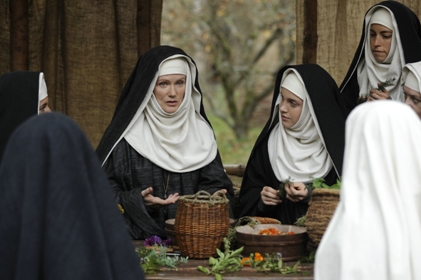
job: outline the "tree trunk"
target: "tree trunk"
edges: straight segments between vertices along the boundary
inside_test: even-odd
[[[302,58],[303,63],[317,63],[317,43],[318,39],[317,30],[317,0],[305,0],[304,5],[304,29],[303,34],[304,32],[303,45],[303,60]]]
[[[28,50],[29,46],[28,17],[28,4],[27,0],[14,0],[10,2],[10,58],[10,65],[11,71],[22,70],[28,70],[29,60]]]

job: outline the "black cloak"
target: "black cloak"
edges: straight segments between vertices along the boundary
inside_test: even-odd
[[[0,274],[2,279],[49,279],[53,280],[78,279],[145,279],[131,240],[124,228],[124,222],[113,197],[106,175],[101,168],[100,163],[85,135],[74,121],[60,113],[47,113],[39,116],[32,117],[15,130],[8,143],[0,169],[0,212],[2,216],[0,220]]]
[[[158,209],[148,208],[143,202],[141,191],[149,186],[153,186],[153,195],[165,199],[163,188],[168,188],[180,195],[192,194],[200,190],[204,190],[212,193],[220,189],[227,189],[227,198],[229,198],[232,210],[234,203],[234,192],[232,183],[224,171],[219,152],[211,163],[197,171],[182,173],[171,174],[140,155],[130,146],[124,138],[118,141],[126,129],[142,103],[162,61],[177,54],[187,56],[194,62],[183,50],[169,46],[158,46],[148,51],[140,57],[121,94],[112,120],[99,144],[96,151],[110,180],[116,200],[124,209],[124,217],[130,233],[133,239],[144,239],[152,235],[167,236],[164,230],[165,220],[175,217],[176,204]],[[211,127],[211,125],[205,113],[203,105],[203,96],[198,81],[198,73],[196,68],[196,78],[194,83],[201,96],[200,105],[200,114]]]
[[[7,141],[14,129],[31,116],[38,114],[39,94],[39,78],[40,72],[20,71],[15,72],[10,72],[5,74],[0,77],[0,159],[1,160]]]
[[[393,13],[397,23],[404,55],[405,63],[409,63],[421,61],[421,28],[420,21],[414,12],[404,5],[396,1],[384,1],[371,7],[367,12],[373,8],[380,5],[389,8]],[[364,20],[361,38],[358,47],[348,71],[342,83],[339,88],[347,107],[348,113],[357,106],[357,102],[359,95],[359,86],[357,76],[357,68],[361,58],[364,58],[364,51],[365,28],[366,24],[364,16]]]
[[[344,148],[345,126],[344,106],[340,98],[338,87],[333,79],[323,68],[318,65],[312,64],[303,64],[305,65],[287,66],[282,68],[278,73],[276,80],[272,102],[270,118],[259,136],[254,146],[247,164],[240,192],[240,199],[241,209],[240,216],[251,216],[258,215],[258,205],[261,201],[261,197],[260,193],[264,186],[270,186],[275,189],[279,188],[281,182],[276,177],[273,171],[269,158],[267,143],[271,132],[275,125],[280,121],[277,117],[271,125],[272,116],[279,111],[274,112],[276,101],[280,91],[280,83],[284,72],[288,69],[295,69],[300,74],[310,98],[326,147],[334,166],[330,172],[325,178],[327,184],[333,184],[341,174]],[[285,224],[293,224],[297,219],[306,214],[308,206],[308,201],[303,201],[295,203],[286,198],[285,195],[281,197],[282,203],[276,206],[265,206],[265,215],[279,220]]]

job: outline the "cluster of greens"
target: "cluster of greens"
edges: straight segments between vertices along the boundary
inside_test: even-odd
[[[223,243],[224,241],[224,253],[217,249],[216,250],[218,256],[217,258],[209,257],[209,264],[210,268],[201,266],[198,266],[198,270],[209,275],[211,274],[214,275],[216,280],[222,280],[222,274],[226,272],[232,272],[241,270],[242,266],[241,261],[241,252],[243,251],[243,247],[233,251],[229,248],[231,247],[230,242],[228,238],[224,238]]]
[[[188,257],[179,257],[178,255],[174,256],[167,256],[167,251],[168,251],[167,247],[163,246],[157,246],[153,249],[142,246],[136,250],[137,254],[140,259],[141,266],[143,270],[146,274],[153,274],[159,271],[161,267],[168,267],[173,268],[177,270],[177,266],[182,263],[188,263]]]
[[[317,178],[313,180],[312,185],[312,189],[322,188],[327,189],[335,189],[339,190],[341,186],[341,182],[340,179],[337,179],[335,184],[334,184],[330,186],[326,184],[324,178]]]
[[[397,79],[394,77],[390,78],[387,79],[387,80],[383,82],[379,82],[378,88],[374,88],[377,90],[379,90],[383,92],[385,91],[387,86],[393,85],[393,82]],[[367,93],[367,94],[360,96],[357,101],[357,104],[360,104],[364,102],[369,98],[370,94],[371,93]]]

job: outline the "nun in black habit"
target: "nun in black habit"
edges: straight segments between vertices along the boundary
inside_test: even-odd
[[[420,21],[414,12],[404,5],[396,1],[384,1],[375,5],[368,10],[365,16],[360,42],[349,69],[342,83],[339,87],[347,106],[348,113],[363,100],[368,97],[368,100],[387,99],[397,100],[403,102],[404,98],[402,88],[400,84],[402,69],[406,63],[421,61],[421,28]],[[382,90],[378,90],[379,84],[388,80],[392,82]]]
[[[46,112],[50,112],[50,108],[48,106],[48,98],[47,89],[43,72],[21,71],[20,71],[6,73],[0,77],[0,161],[8,139],[14,129],[31,116]]]
[[[113,197],[107,178],[91,145],[82,131],[74,121],[60,113],[50,113],[30,118],[17,128],[11,136],[4,153],[4,159],[0,167],[0,233],[0,279],[31,280],[39,279],[52,280],[131,279],[135,280],[144,279],[130,236],[124,228],[124,222]]]
[[[123,89],[112,120],[97,149],[97,153],[110,180],[116,201],[120,205],[131,236],[135,239],[144,239],[156,235],[166,238],[165,220],[175,218],[178,197],[182,195],[193,194],[202,189],[211,194],[220,190],[226,193],[232,204],[234,195],[232,183],[225,172],[217,148],[214,133],[205,113],[202,102],[202,95],[198,82],[198,73],[194,62],[183,50],[170,46],[158,46],[142,55]]]
[[[306,214],[311,196],[311,190],[310,185],[315,178],[324,178],[327,184],[334,184],[341,174],[344,145],[344,131],[345,121],[343,104],[340,100],[338,87],[332,77],[320,66],[313,64],[287,66],[281,69],[277,75],[272,104],[270,117],[263,130],[257,140],[249,158],[243,179],[240,194],[241,211],[240,216],[260,216],[276,218],[284,224],[293,224],[299,218]],[[291,184],[284,184],[289,180]]]

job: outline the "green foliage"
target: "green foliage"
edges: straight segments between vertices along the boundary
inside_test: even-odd
[[[146,274],[153,274],[160,270],[161,267],[168,267],[173,268],[177,270],[177,266],[181,263],[188,263],[188,257],[184,258],[185,257],[173,256],[167,256],[167,248],[163,246],[157,246],[156,249],[147,248],[143,246],[136,250],[137,254],[140,259],[141,266],[143,270]]]
[[[222,158],[222,162],[225,164],[246,164],[256,140],[262,129],[262,127],[256,127],[251,129],[248,134],[247,138],[240,139],[236,139],[236,137],[232,130],[228,126],[228,125],[219,118],[209,113],[208,116],[214,130],[218,146],[218,148]]]
[[[215,276],[215,279],[222,279],[222,274],[226,272],[232,272],[241,270],[242,266],[241,261],[241,252],[243,251],[243,247],[233,251],[230,248],[230,243],[228,239],[224,237],[224,247],[225,249],[223,253],[218,249],[216,249],[218,256],[217,258],[211,257],[209,259],[209,264],[210,268],[202,266],[198,266],[198,270],[209,275],[211,274]]]
[[[305,227],[306,217],[306,215],[303,216],[298,219],[297,220],[294,224],[297,226]]]
[[[325,182],[324,178],[315,178],[313,181],[312,185],[312,189],[322,188],[329,189],[337,189],[339,190],[341,186],[341,183],[340,179],[337,179],[336,183],[331,186],[327,185]]]

